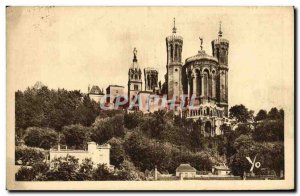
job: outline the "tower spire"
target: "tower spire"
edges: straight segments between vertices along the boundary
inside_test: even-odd
[[[221,27],[222,23],[223,22],[219,21],[219,29],[218,36],[221,37],[222,37],[222,31]]]
[[[175,16],[173,19],[174,26],[172,30],[172,31],[175,35],[177,28],[176,30],[175,21]]]

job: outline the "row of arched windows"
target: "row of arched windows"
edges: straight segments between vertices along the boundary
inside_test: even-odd
[[[223,117],[223,112],[219,110],[207,107],[203,108],[201,107],[198,109],[191,109],[189,112],[191,113],[188,115],[193,116],[212,116]]]
[[[209,72],[206,68],[202,73],[201,75],[200,70],[197,69],[195,72],[195,76],[194,77],[190,77],[189,85],[190,87],[190,95],[192,94],[196,94],[196,96],[202,96],[215,98],[216,96],[216,81],[215,72],[213,69],[212,74],[209,74]]]

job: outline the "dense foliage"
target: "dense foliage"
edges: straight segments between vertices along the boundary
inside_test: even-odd
[[[18,91],[15,94],[15,99],[16,131],[22,136],[22,131],[29,127],[48,127],[60,131],[63,126],[80,123],[85,126],[90,126],[98,115],[99,113],[98,105],[93,101],[90,100],[88,96],[84,96],[80,91],[68,91],[64,89],[53,90],[49,90],[45,85],[40,88],[27,88],[24,92]]]
[[[224,124],[220,128],[223,135],[214,137],[204,137],[200,130],[201,120],[196,121],[176,116],[172,112],[160,111],[148,114],[138,112],[128,113],[122,110],[100,111],[97,104],[78,91],[69,91],[62,89],[50,90],[45,86],[39,89],[29,88],[23,92],[16,92],[16,146],[16,164],[23,166],[16,175],[16,180],[145,180],[145,170],[149,171],[156,167],[161,171],[174,174],[177,167],[182,163],[189,163],[199,171],[210,172],[213,165],[226,163],[231,169],[234,175],[241,175],[245,172],[249,172],[250,165],[245,157],[256,158],[263,165],[260,169],[255,168],[255,173],[262,173],[264,169],[273,170],[278,175],[284,168],[284,110],[273,108],[269,111],[261,110],[256,114],[243,105],[237,105],[230,108],[230,117],[235,120],[231,126]],[[111,173],[105,165],[100,165],[95,169],[90,159],[80,163],[74,157],[58,158],[52,164],[52,169],[44,163],[46,151],[40,149],[28,147],[38,147],[46,150],[55,146],[59,143],[75,149],[85,149],[87,141],[94,141],[100,144],[109,143],[111,147],[110,158],[111,163],[116,169]]]

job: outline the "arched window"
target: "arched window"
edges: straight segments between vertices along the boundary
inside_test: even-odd
[[[175,44],[175,60],[179,59],[178,58],[178,46],[179,45]]]
[[[197,68],[196,73],[196,80],[197,78],[196,85],[196,96],[202,95],[201,94],[201,81],[200,72]]]
[[[212,87],[211,85],[212,91],[212,98],[215,98],[216,96],[216,87],[215,74],[215,70],[213,70],[212,75]]]
[[[203,78],[203,84],[204,96],[206,96],[207,98],[208,94],[208,85],[209,87],[208,83],[209,85],[208,79],[209,73],[207,69],[205,71],[204,69]]]
[[[173,62],[173,45],[170,45],[170,55]]]

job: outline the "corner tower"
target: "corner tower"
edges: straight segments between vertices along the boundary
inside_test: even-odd
[[[136,97],[141,89],[142,91],[142,81],[141,77],[142,73],[138,63],[137,56],[137,52],[136,48],[134,48],[133,53],[134,56],[132,64],[130,68],[129,67],[128,76],[129,77],[128,84],[128,101],[130,104],[133,99],[135,95]]]
[[[172,32],[173,32],[171,36],[166,37],[167,58],[167,66],[166,64],[167,70],[167,86],[168,92],[167,90],[168,99],[172,99],[174,95],[175,96],[178,97],[181,95],[182,91],[182,85],[181,81],[182,77],[181,73],[182,71],[182,54],[183,38],[180,36],[176,34],[177,28],[176,30],[175,21],[175,17],[174,20],[174,26]]]
[[[220,23],[218,35],[218,38],[212,41],[212,46],[213,56],[217,58],[218,60],[218,66],[219,68],[217,80],[217,102],[219,107],[223,107],[224,108],[225,116],[229,117],[228,116],[228,59],[229,41],[221,37],[223,33],[221,27],[221,21]]]

